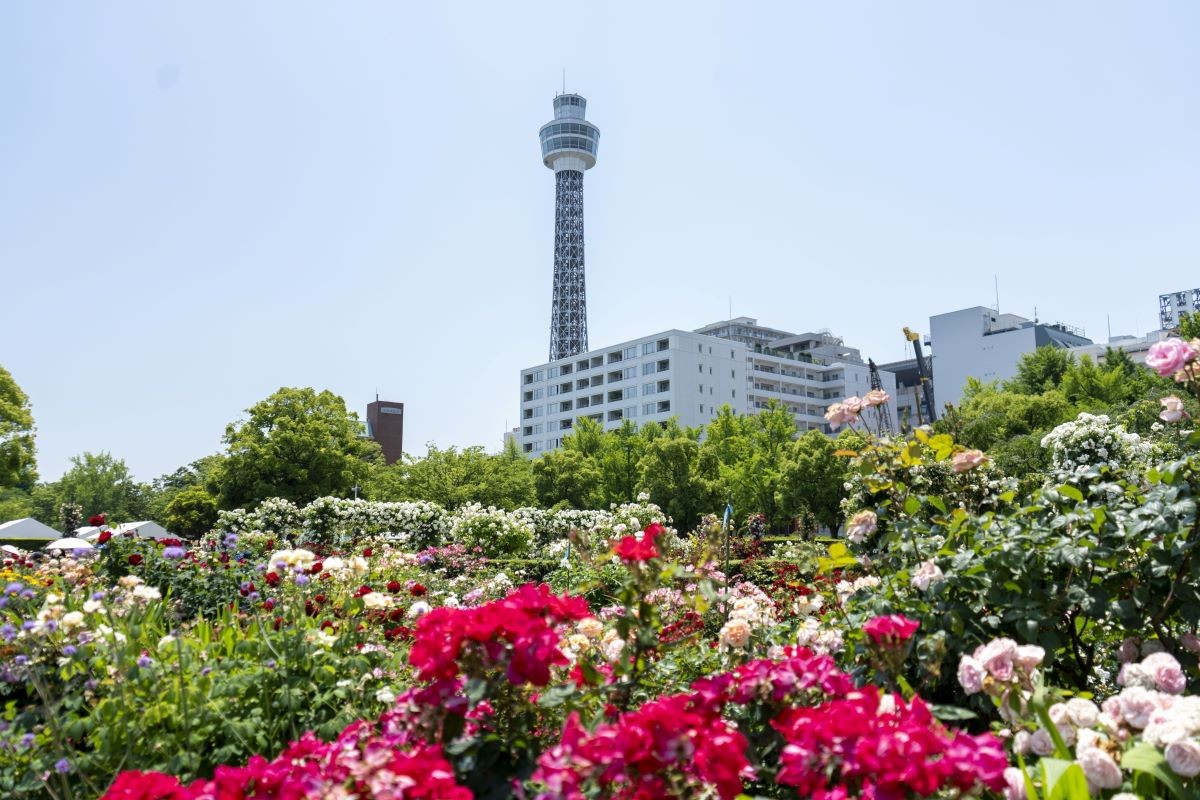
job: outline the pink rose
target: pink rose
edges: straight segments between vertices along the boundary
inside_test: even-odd
[[[1171,655],[1165,652],[1157,652],[1146,657],[1141,663],[1142,668],[1152,676],[1155,684],[1159,690],[1174,695],[1182,693],[1186,684],[1186,680],[1179,662]]]
[[[1184,408],[1181,400],[1176,396],[1172,395],[1160,399],[1160,403],[1163,408],[1159,415],[1160,420],[1170,423],[1176,423],[1189,416]]]
[[[1196,354],[1189,344],[1178,338],[1172,337],[1162,341],[1158,342],[1150,347],[1145,361],[1146,366],[1156,371],[1161,376],[1169,376],[1178,371],[1195,358]]]
[[[862,398],[855,396],[850,396],[842,403],[846,409],[852,413],[858,414],[867,406]]]
[[[877,516],[873,511],[864,510],[856,513],[848,520],[846,530],[846,538],[853,543],[860,544],[868,537],[874,533],[877,528]]]
[[[1005,800],[1026,800],[1026,790],[1023,773],[1020,768],[1012,767],[1007,767],[1003,774],[1005,782],[1004,793]]]
[[[1105,751],[1099,748],[1088,748],[1079,754],[1078,762],[1083,770],[1090,789],[1095,793],[1097,789],[1110,789],[1119,788],[1123,781],[1123,776],[1120,768],[1112,757]]]
[[[835,429],[844,424],[852,423],[858,419],[858,412],[850,409],[845,403],[835,402],[829,406],[824,415],[826,420],[830,423],[831,427]]]
[[[1140,730],[1148,724],[1151,716],[1158,707],[1154,693],[1140,686],[1132,686],[1124,689],[1118,696],[1120,704],[1121,717],[1129,726]]]
[[[991,676],[1000,682],[1008,682],[1014,678],[1014,666],[1017,655],[1017,645],[1012,639],[1000,638],[991,641],[976,650],[974,656]]]
[[[1017,648],[1016,663],[1025,674],[1029,675],[1042,664],[1046,653],[1042,647],[1034,645],[1022,645]]]
[[[922,562],[914,572],[910,582],[912,586],[920,591],[925,591],[929,589],[931,585],[935,584],[944,580],[944,575],[933,559]]]
[[[881,389],[876,389],[868,392],[863,399],[864,404],[869,407],[880,406],[886,403],[891,399],[889,395]]]
[[[957,673],[958,681],[968,695],[980,692],[983,686],[983,681],[986,675],[986,671],[981,663],[972,656],[964,655],[960,660]]]
[[[983,452],[976,450],[964,450],[953,455],[952,462],[953,472],[960,473],[968,471],[978,466],[983,463],[986,457]]]
[[[1178,775],[1185,778],[1193,777],[1200,773],[1200,744],[1191,738],[1172,743],[1166,747],[1164,755],[1170,768]]]
[[[869,636],[876,645],[887,646],[893,646],[908,640],[919,627],[919,621],[910,619],[898,614],[882,616],[876,616],[863,625],[863,631]]]

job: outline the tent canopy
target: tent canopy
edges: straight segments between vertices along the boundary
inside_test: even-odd
[[[61,536],[60,532],[32,518],[24,518],[0,524],[0,539],[24,539],[49,541],[57,539]]]
[[[57,540],[47,545],[44,549],[50,550],[75,549],[84,549],[89,550],[93,549],[93,545],[81,539],[70,537]]]
[[[114,535],[123,535],[131,532],[139,538],[148,539],[156,539],[173,538],[169,532],[156,522],[152,521],[142,521],[123,524],[114,529]]]

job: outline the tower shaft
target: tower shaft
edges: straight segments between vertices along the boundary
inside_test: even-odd
[[[556,214],[553,289],[549,360],[566,358],[588,350],[584,242],[583,171],[564,170],[556,173]]]

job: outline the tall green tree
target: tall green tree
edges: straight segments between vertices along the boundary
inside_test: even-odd
[[[57,484],[57,498],[60,503],[72,503],[79,506],[85,519],[93,515],[104,514],[111,523],[137,521],[146,518],[148,487],[135,481],[124,461],[113,456],[108,452],[95,453],[85,452],[70,459],[70,467]]]
[[[1023,355],[1018,363],[1016,376],[1007,382],[1005,386],[1007,390],[1023,394],[1037,394],[1060,386],[1065,373],[1074,362],[1074,357],[1064,349],[1052,346],[1044,346]]]
[[[840,446],[853,450],[862,443],[860,437],[847,427],[836,442],[818,431],[811,430],[800,436],[791,446],[790,451],[782,466],[782,490],[783,504],[792,518],[808,510],[822,525],[836,531],[841,519],[840,503],[845,494],[844,486],[848,475],[849,458],[835,455]]]
[[[460,449],[453,447],[441,449],[431,442],[423,459],[406,455],[404,460],[388,468],[399,479],[392,483],[386,499],[423,500],[437,503],[451,509],[475,502],[488,506],[511,508],[532,504],[534,498],[532,466],[522,454],[510,447],[498,455],[489,455],[480,445]]]
[[[603,495],[603,479],[600,469],[595,460],[574,449],[564,448],[548,452],[533,462],[533,474],[538,503],[546,507],[566,507],[583,509],[600,507]]]
[[[217,521],[218,511],[217,502],[202,486],[192,485],[177,491],[166,505],[161,516],[162,521],[168,530],[181,536],[190,537],[200,536],[213,529]]]
[[[378,444],[360,436],[361,427],[356,414],[347,410],[344,399],[327,390],[318,392],[311,388],[282,388],[247,410],[248,419],[227,425],[224,441],[228,448],[216,482],[221,506],[227,508],[252,506],[269,497],[281,497],[302,505],[326,495],[348,496],[354,486],[363,482],[370,472],[369,465],[381,456]]]
[[[0,488],[17,488],[27,492],[32,489],[37,480],[35,448],[35,428],[29,398],[6,369],[0,366]]]

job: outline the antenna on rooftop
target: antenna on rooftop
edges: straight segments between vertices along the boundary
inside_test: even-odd
[[[563,94],[566,94],[565,73],[565,67],[564,65],[563,72]]]
[[[998,275],[994,274],[995,294],[995,303],[996,313],[999,314],[1000,312],[999,296],[998,283]]]

